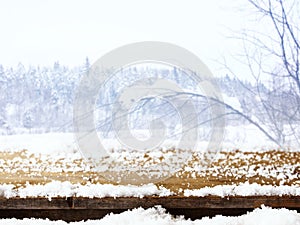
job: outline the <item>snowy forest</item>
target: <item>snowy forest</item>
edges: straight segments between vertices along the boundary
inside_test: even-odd
[[[53,67],[43,67],[43,68],[31,66],[26,69],[21,63],[15,68],[6,68],[0,65],[0,81],[1,85],[0,114],[1,134],[31,133],[52,132],[68,132],[72,131],[72,115],[73,105],[76,88],[82,77],[86,75],[90,64],[87,58],[86,62],[81,66],[70,68],[64,66],[57,62],[54,63]],[[222,91],[231,97],[238,97],[241,102],[245,101],[245,95],[238,95],[237,91],[244,87],[253,88],[249,82],[241,82],[228,76],[217,79],[221,86]],[[114,100],[118,87],[112,83],[113,87],[110,87],[105,95],[105,99],[98,101],[99,108],[101,108],[101,104],[105,104]],[[168,74],[172,77],[179,83],[184,83],[184,76],[176,75],[177,70],[173,69],[169,71],[161,71],[159,69],[150,72],[153,74]],[[122,76],[125,77],[132,77],[138,72],[136,68],[132,68],[129,70],[124,70]]]
[[[87,57],[85,61],[81,66],[71,68],[64,66],[57,62],[51,67],[39,67],[31,66],[27,68],[20,63],[16,68],[6,68],[0,65],[0,81],[1,85],[0,114],[1,134],[7,135],[25,133],[73,132],[73,107],[75,92],[80,81],[83,76],[87,76],[90,65],[89,59]],[[240,125],[253,123],[259,126],[261,130],[270,136],[269,138],[279,143],[284,143],[287,134],[284,127],[289,126],[289,131],[293,130],[295,124],[292,123],[291,117],[284,109],[295,106],[292,90],[286,89],[277,89],[274,92],[274,84],[253,83],[247,80],[240,80],[233,76],[225,75],[217,78],[214,78],[220,89],[224,98],[224,103],[226,107],[226,125],[240,126]],[[122,79],[117,79],[113,80],[97,102],[97,109],[101,109],[98,114],[98,130],[104,130],[109,131],[110,127],[107,124],[107,116],[110,109],[108,103],[115,101],[122,82],[130,77],[133,77],[146,72],[150,73],[154,76],[167,77],[179,84],[184,84],[189,88],[185,75],[179,70],[175,68],[166,69],[160,68],[142,68],[130,67],[132,68],[120,71]],[[167,113],[165,121],[169,121],[171,127],[174,131],[174,124],[178,123],[178,118],[164,107],[159,108],[153,112],[153,104],[148,102],[143,110],[142,114],[137,112],[131,116],[135,123],[133,127],[144,128],[142,122],[148,114],[154,113],[162,117]],[[200,117],[205,121],[209,121],[209,117],[208,112],[199,111]],[[280,124],[274,123],[274,121],[280,121]],[[197,99],[198,103],[204,99]],[[295,136],[295,132],[288,135]],[[278,128],[278,133],[274,128]]]

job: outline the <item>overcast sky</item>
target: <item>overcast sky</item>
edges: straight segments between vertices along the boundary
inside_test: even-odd
[[[197,54],[210,68],[214,73],[218,73],[220,65],[214,62],[224,57],[228,58],[240,50],[233,40],[229,40],[226,36],[231,35],[228,29],[239,30],[244,28],[249,23],[245,12],[239,12],[241,2],[247,3],[240,0],[189,0],[185,1],[167,0],[153,0],[149,1],[133,0],[120,1],[114,0],[105,1],[93,0],[20,0],[0,1],[0,64],[7,66],[13,66],[21,62],[25,65],[53,65],[53,62],[59,60],[61,64],[73,66],[83,63],[87,55],[92,63],[107,52],[117,47],[137,41],[163,41],[173,43],[183,47]]]

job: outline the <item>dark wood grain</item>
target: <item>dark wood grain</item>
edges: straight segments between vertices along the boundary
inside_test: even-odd
[[[243,196],[225,197],[210,196],[202,197],[181,197],[171,196],[169,197],[146,197],[142,198],[130,197],[125,197],[111,198],[113,197],[99,198],[71,197],[67,198],[57,197],[50,200],[46,198],[14,198],[8,199],[4,198],[0,198],[0,209],[76,209],[129,209],[139,207],[148,208],[157,205],[161,205],[166,208],[212,208],[214,209],[219,208],[255,208],[264,205],[272,207],[277,207],[300,208],[300,196],[253,196],[241,197]]]
[[[232,216],[241,215],[262,205],[278,208],[282,207],[295,210],[300,211],[300,196],[253,196],[245,197],[239,196],[222,198],[217,196],[197,197],[185,197],[172,196],[168,197],[150,197],[140,198],[130,197],[108,198],[85,198],[81,197],[57,198],[52,198],[50,202],[47,198],[14,198],[8,199],[4,198],[0,198],[0,218],[46,218],[53,220],[78,221],[90,219],[99,219],[110,213],[120,213],[129,209],[140,207],[147,208],[160,205],[173,215],[181,215],[191,219],[198,219],[207,216],[213,216],[221,214],[227,216]]]

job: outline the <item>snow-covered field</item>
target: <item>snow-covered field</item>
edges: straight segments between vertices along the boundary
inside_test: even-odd
[[[73,133],[45,133],[43,134],[30,134],[12,135],[0,136],[0,151],[18,151],[26,149],[32,153],[52,154],[55,153],[72,153],[76,150],[78,150],[77,142]],[[268,140],[257,128],[252,125],[246,125],[244,126],[226,126],[224,133],[223,140],[220,146],[220,149],[227,150],[239,149],[243,151],[261,151],[279,148],[275,144]],[[114,139],[108,139],[100,140],[106,149],[116,148],[120,147],[120,143]],[[174,140],[166,140],[163,147],[168,148],[176,146],[177,142]],[[149,133],[147,130],[138,132],[138,138],[148,137]],[[198,150],[207,147],[207,142],[198,142],[197,146]],[[299,146],[290,144],[285,147],[293,150],[298,149]]]
[[[300,214],[295,211],[284,209],[274,209],[262,206],[262,208],[257,209],[244,215],[236,217],[228,217],[219,215],[215,217],[211,218],[206,217],[195,221],[187,220],[182,217],[177,217],[175,218],[166,212],[163,208],[159,207],[147,209],[137,208],[138,209],[129,210],[120,214],[110,214],[100,220],[91,220],[79,222],[73,222],[69,223],[62,221],[54,221],[38,219],[24,219],[20,220],[16,219],[1,219],[0,223],[8,225],[30,224],[35,225],[35,224],[44,225],[64,225],[68,224],[73,225],[98,225],[102,224],[117,225],[141,225],[139,224],[148,225],[218,225],[266,225],[270,224],[275,225],[300,225]]]

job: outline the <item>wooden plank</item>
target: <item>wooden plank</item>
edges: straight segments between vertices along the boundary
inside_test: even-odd
[[[37,218],[53,220],[63,220],[67,222],[80,221],[91,219],[100,219],[107,215],[111,213],[120,213],[126,211],[125,209],[113,209],[109,210],[101,209],[78,209],[74,210],[70,209],[61,209],[45,210],[37,209],[33,210],[19,209],[16,210],[11,209],[7,210],[0,210],[0,218],[15,218],[19,219],[28,218]],[[218,215],[231,216],[235,216],[242,215],[254,209],[241,209],[237,208],[233,209],[205,209],[167,209],[167,212],[175,216],[183,216],[187,219],[191,219],[193,220],[198,219],[209,216],[210,217]]]
[[[199,197],[182,197],[172,196],[170,197],[151,197],[137,198],[133,197],[103,198],[90,198],[76,197],[64,198],[60,197],[51,199],[51,202],[46,198],[12,198],[10,199],[0,198],[0,210],[15,209],[42,209],[46,210],[51,209],[55,210],[64,209],[79,209],[83,210],[88,209],[116,210],[123,209],[130,209],[138,207],[149,208],[157,205],[161,205],[165,208],[170,209],[199,209],[203,208],[210,209],[232,209],[236,208],[245,209],[260,207],[262,204],[271,207],[300,208],[300,196],[250,196],[244,197],[240,196],[228,197],[224,198],[215,196]]]
[[[293,151],[274,150],[254,152],[237,151],[229,151],[219,152],[218,156],[210,166],[203,171],[196,169],[197,168],[203,168],[203,156],[195,154],[185,165],[190,168],[185,171],[185,167],[167,179],[160,182],[156,185],[162,186],[179,195],[182,189],[197,189],[205,187],[212,187],[218,185],[238,185],[245,182],[276,186],[285,185],[295,186],[299,185],[300,175],[300,151],[295,152]],[[5,184],[14,184],[16,188],[20,186],[24,187],[28,184],[45,184],[54,180],[63,181],[68,181],[74,184],[79,183],[85,185],[88,181],[92,184],[101,184],[112,183],[108,180],[104,179],[102,172],[96,173],[92,167],[90,171],[86,171],[86,167],[94,166],[83,159],[78,159],[71,161],[59,157],[34,155],[28,151],[25,150],[17,152],[0,152],[0,157],[2,160],[0,167],[0,183]],[[277,176],[279,177],[270,176],[270,174],[282,173],[282,170],[288,176]],[[269,166],[271,166],[269,171],[262,173],[259,172]],[[152,159],[147,156],[144,160],[148,161]],[[73,172],[73,168],[78,168],[74,171]],[[195,171],[190,169],[195,168]],[[252,168],[250,173],[249,168]]]
[[[61,209],[46,210],[36,209],[35,210],[29,209],[20,209],[16,210],[11,209],[7,210],[0,210],[0,218],[14,218],[18,219],[29,218],[36,218],[54,220],[63,220],[67,222],[82,221],[82,220],[93,219],[100,219],[107,215],[107,214],[114,213],[120,213],[126,211],[124,210],[95,210],[97,209],[83,210]]]

